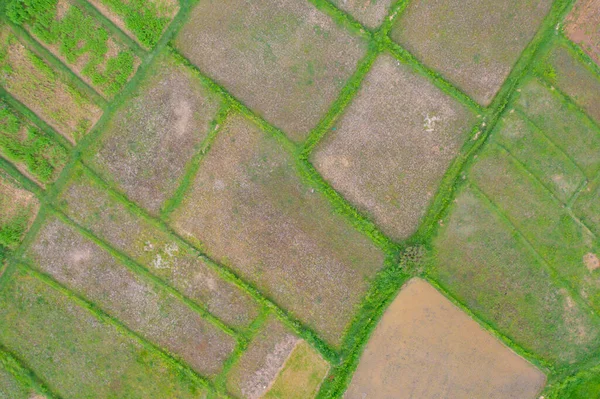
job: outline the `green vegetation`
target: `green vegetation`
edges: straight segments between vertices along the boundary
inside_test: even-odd
[[[0,155],[17,165],[22,165],[32,177],[42,183],[47,183],[55,179],[67,160],[68,153],[66,149],[40,130],[2,100],[0,100]]]
[[[122,89],[134,72],[136,60],[133,52],[117,41],[115,37],[95,19],[69,0],[10,0],[6,6],[6,14],[13,23],[24,26],[38,39],[47,46],[58,53],[66,62],[108,97],[111,97]],[[59,9],[64,9],[59,15]]]
[[[33,194],[21,188],[16,181],[7,176],[0,170],[0,248],[3,248],[2,252],[5,252],[4,248],[9,249],[14,249],[20,242],[28,228],[37,211],[38,204],[36,199]]]

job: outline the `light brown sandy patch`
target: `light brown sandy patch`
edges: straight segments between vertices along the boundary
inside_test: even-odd
[[[590,272],[591,272],[599,268],[600,268],[600,260],[596,254],[594,253],[588,253],[583,257],[583,261],[586,266]]]
[[[386,54],[378,58],[367,75],[357,96],[349,106],[333,131],[328,134],[312,156],[312,160],[319,171],[348,200],[371,216],[384,232],[398,240],[406,238],[415,231],[433,197],[445,172],[466,139],[475,121],[475,115],[470,113],[461,105],[405,65]]]
[[[545,384],[546,376],[491,335],[424,280],[414,279],[407,283],[384,314],[366,347],[350,386],[344,397],[348,399],[376,398],[380,399],[439,398],[534,399]]]
[[[566,20],[566,31],[569,38],[580,45],[584,50],[591,57],[600,65],[600,0],[578,0]]]

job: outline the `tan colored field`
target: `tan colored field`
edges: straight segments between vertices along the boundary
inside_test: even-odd
[[[333,0],[331,1],[342,10],[347,12],[368,28],[377,28],[384,20],[389,10],[392,0]]]
[[[359,233],[340,215],[334,212],[328,201],[315,189],[303,184],[298,175],[292,157],[271,137],[240,115],[232,115],[224,124],[209,152],[205,157],[191,189],[180,207],[172,215],[173,225],[176,231],[203,246],[210,255],[233,269],[242,277],[259,288],[268,297],[318,332],[330,343],[338,345],[358,303],[368,287],[368,281],[383,264],[383,254],[364,236]]]
[[[577,0],[571,12],[566,21],[566,31],[569,38],[579,44],[600,66],[600,0]]]
[[[102,110],[88,97],[55,71],[39,57],[23,46],[5,24],[0,23],[0,54],[4,54],[0,62],[0,66],[3,72],[0,76],[0,83],[8,91],[73,143],[77,141],[86,134],[102,115]]]
[[[404,286],[398,296],[386,311],[367,345],[350,386],[344,397],[350,399],[376,398],[381,399],[449,398],[458,399],[484,398],[489,399],[535,399],[547,380],[544,374],[492,336],[425,281],[414,278]]]
[[[67,186],[60,198],[61,207],[71,218],[124,253],[188,297],[231,326],[245,328],[258,316],[258,306],[249,296],[233,284],[222,279],[217,272],[199,258],[198,253],[134,213],[107,192],[105,188],[92,179],[82,170],[78,170],[72,180]]]
[[[272,316],[270,316],[251,342],[246,350],[227,376],[227,389],[238,398],[249,399],[261,399],[284,366],[286,361],[300,340],[295,336],[279,321]]]
[[[470,96],[484,106],[489,105],[505,80],[522,52],[533,37],[550,9],[552,0],[417,0],[410,1],[406,9],[396,21],[391,35],[393,39],[406,48],[428,67],[436,70]]]
[[[192,11],[189,19],[177,36],[176,45],[194,64],[267,120],[285,131],[293,140],[301,141],[323,116],[357,66],[358,61],[366,53],[366,44],[336,25],[334,21],[306,1],[284,0],[205,0],[198,3]]]
[[[272,383],[269,389],[263,397],[265,399],[307,399],[314,398],[329,368],[329,364],[305,341],[298,341],[296,345],[283,366],[277,377]]]
[[[34,243],[27,251],[27,257],[35,266],[75,292],[93,302],[106,312],[120,320],[127,326],[156,344],[164,347],[169,351],[187,362],[202,375],[213,376],[220,372],[222,365],[234,348],[236,343],[234,339],[202,318],[190,308],[158,285],[137,275],[96,244],[80,235],[70,227],[55,219],[50,219],[42,228]]]
[[[219,103],[215,96],[209,93],[190,69],[183,66],[167,56],[163,56],[155,65],[135,93],[127,101],[127,107],[120,108],[109,123],[102,138],[91,152],[90,161],[94,167],[110,180],[115,181],[118,187],[130,198],[154,214],[158,213],[163,202],[172,196],[179,185],[187,164],[210,129],[210,124],[217,111]]]
[[[338,191],[351,202],[370,215],[384,232],[398,240],[407,238],[416,230],[437,190],[442,177],[469,134],[476,118],[456,101],[405,65],[388,55],[382,55],[376,61],[364,81],[358,94],[335,128],[321,143],[312,157],[316,167],[333,186]]]

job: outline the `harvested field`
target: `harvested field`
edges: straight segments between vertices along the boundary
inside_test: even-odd
[[[27,257],[36,267],[79,295],[85,297],[109,314],[117,318],[132,330],[139,333],[154,343],[165,348],[188,363],[201,374],[211,376],[218,374],[224,362],[237,344],[233,338],[202,318],[193,310],[158,285],[137,275],[96,244],[80,235],[71,228],[55,219],[51,219],[42,228],[35,241],[27,251]]]
[[[68,154],[67,150],[42,131],[4,101],[0,99],[0,156],[13,163],[16,168],[28,177],[42,185],[56,179],[58,174],[67,162]]]
[[[66,398],[165,398],[192,399],[204,398],[203,389],[167,361],[129,337],[121,334],[111,325],[94,317],[89,311],[77,305],[68,297],[27,274],[17,273],[0,293],[0,342],[10,350],[19,353],[24,362],[59,395]]]
[[[15,248],[20,242],[32,223],[36,216],[39,208],[39,200],[30,192],[22,188],[17,182],[0,170],[0,250],[4,247],[11,248]]]
[[[546,376],[486,331],[425,281],[414,279],[407,282],[397,297],[386,311],[367,345],[351,384],[344,398],[351,399],[376,398],[380,399],[441,398],[535,399],[545,384]]]
[[[379,57],[366,77],[358,94],[341,119],[319,146],[311,158],[317,169],[344,197],[367,213],[381,226],[384,232],[398,240],[407,238],[417,229],[434,195],[445,172],[468,136],[476,118],[455,100],[441,91],[423,77],[390,56],[384,55]]]
[[[301,141],[325,114],[332,103],[336,99],[345,83],[354,72],[360,59],[366,52],[366,43],[337,26],[333,20],[318,10],[308,2],[291,0],[257,0],[250,2],[243,0],[208,0],[198,2],[176,40],[176,45],[191,62],[271,123],[282,129],[295,141]]]
[[[139,58],[134,55],[132,51],[94,17],[87,12],[73,0],[54,0],[47,2],[39,2],[32,6],[19,0],[9,0],[7,6],[11,11],[9,17],[16,25],[21,25],[39,41],[64,62],[79,76],[89,84],[96,88],[106,97],[111,97],[120,91],[135,72],[140,63]]]
[[[571,98],[576,103],[580,106],[593,118],[600,124],[600,77],[594,75],[590,67],[582,62],[574,52],[565,45],[556,45],[552,50],[543,66],[542,74],[545,78]]]
[[[488,106],[504,82],[522,52],[534,36],[551,6],[552,0],[429,0],[416,0],[410,2],[401,16],[396,20],[391,37],[417,57],[423,63],[441,74],[482,105]]]
[[[555,92],[545,86],[536,79],[528,81],[520,91],[516,104],[523,114],[559,148],[579,166],[588,179],[593,179],[600,169],[600,134],[597,126],[587,119],[576,109],[572,106],[563,102]]]
[[[570,39],[581,46],[586,53],[591,57],[600,65],[600,0],[577,0],[566,21],[565,31]]]
[[[568,202],[586,180],[585,176],[578,166],[540,130],[528,120],[526,116],[513,111],[500,121],[492,136],[491,141],[500,146],[505,151],[497,154],[501,157],[510,155],[528,172],[534,175],[536,179],[559,200],[564,203]]]
[[[480,156],[471,172],[472,180],[525,238],[550,267],[554,268],[561,277],[570,283],[577,292],[596,309],[600,311],[600,281],[591,275],[583,259],[589,253],[600,254],[600,243],[594,235],[569,214],[568,209],[541,185],[535,177],[508,156],[491,147]]]
[[[183,66],[168,56],[164,56],[157,62],[136,91],[127,101],[127,106],[118,110],[109,122],[102,137],[88,154],[89,162],[106,177],[111,180],[130,198],[154,214],[158,213],[164,201],[172,196],[179,185],[187,164],[210,129],[212,120],[217,112],[219,105],[217,98],[206,90],[192,70]]]
[[[245,293],[233,284],[226,281],[212,268],[199,258],[198,254],[186,245],[170,236],[137,215],[130,209],[110,195],[106,190],[80,168],[59,199],[60,206],[69,217],[145,267],[153,274],[157,276],[206,309],[232,327],[245,328],[258,316],[258,305]]]
[[[596,317],[583,308],[557,283],[536,254],[518,232],[511,227],[476,189],[462,188],[452,206],[450,216],[444,221],[439,236],[433,241],[436,263],[428,273],[462,303],[480,317],[521,347],[553,365],[566,366],[586,358],[600,344],[600,328]]]
[[[263,398],[268,399],[305,399],[314,398],[329,368],[329,364],[305,341],[299,341],[296,345],[283,366],[279,374],[272,384]]]
[[[320,193],[302,183],[291,157],[276,141],[240,115],[232,115],[226,120],[210,150],[203,160],[192,187],[180,207],[172,214],[172,224],[177,232],[204,247],[209,254],[234,270],[242,277],[259,288],[267,296],[312,328],[333,345],[339,345],[344,332],[368,286],[368,282],[383,265],[383,254],[365,237],[360,234],[340,215],[334,212],[331,206]]]
[[[104,0],[89,0],[96,8],[114,23],[136,40],[144,47],[149,49],[155,46],[169,24],[179,10],[179,4],[178,0],[158,0],[136,1]]]
[[[247,349],[227,376],[227,389],[237,397],[245,399],[261,399],[283,368],[286,361],[299,343],[299,339],[295,336],[275,318],[270,317],[265,323],[249,345]]]
[[[373,29],[379,27],[388,14],[392,1],[393,0],[331,0],[334,4],[351,15],[367,27]]]
[[[73,143],[85,135],[101,116],[102,110],[84,93],[79,90],[62,75],[52,69],[48,64],[21,44],[7,26],[0,24],[0,80],[0,84],[8,91]]]

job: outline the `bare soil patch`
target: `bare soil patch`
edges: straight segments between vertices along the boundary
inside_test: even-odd
[[[270,317],[252,341],[247,349],[228,375],[227,387],[229,391],[238,397],[246,399],[258,399],[262,397],[273,382],[298,343],[300,339],[295,336],[275,318]]]
[[[377,59],[366,77],[358,94],[337,125],[320,144],[312,158],[317,168],[333,186],[337,190],[360,209],[367,212],[382,228],[384,232],[399,240],[406,238],[415,231],[435,193],[444,174],[466,139],[476,117],[456,101],[432,85],[428,80],[388,55],[384,55]]]
[[[192,11],[189,20],[177,36],[176,45],[193,63],[270,122],[284,130],[294,140],[301,141],[324,115],[356,68],[358,61],[366,53],[366,43],[351,35],[308,2],[289,0],[257,0],[249,2],[244,0],[206,0],[198,3]]]
[[[211,122],[219,108],[219,101],[209,93],[192,71],[165,55],[157,63],[138,89],[127,102],[127,106],[119,109],[107,125],[105,132],[93,151],[89,152],[90,161],[94,167],[110,180],[114,181],[127,196],[154,214],[158,213],[163,202],[174,194],[185,171],[186,166],[209,131]]]
[[[6,25],[0,24],[0,52],[3,56],[0,65],[2,72],[0,76],[0,83],[16,98],[27,106],[68,139],[74,143],[89,131],[102,114],[102,110],[85,94],[75,87],[40,58],[22,45]]]
[[[392,0],[333,0],[332,2],[341,9],[347,12],[368,28],[376,28],[380,26],[388,13]]]
[[[293,159],[276,141],[240,115],[233,115],[224,124],[209,152],[205,157],[191,189],[181,206],[172,215],[173,225],[176,231],[203,246],[210,255],[230,267],[272,299],[322,335],[326,340],[335,345],[339,344],[344,331],[368,286],[368,280],[382,267],[383,255],[366,237],[361,235],[340,215],[334,211],[326,199],[312,188],[303,184],[298,175]]]
[[[97,319],[87,310],[77,305],[67,296],[51,288],[37,279],[18,271],[0,294],[0,335],[4,346],[13,353],[18,353],[23,362],[61,398],[126,398],[137,399],[160,398],[196,399],[204,397],[204,389],[193,382],[177,368],[160,356],[144,347],[135,340],[122,334],[114,326]]]
[[[440,73],[484,106],[489,105],[505,80],[524,49],[536,33],[552,4],[551,0],[426,0],[410,1],[402,15],[396,21],[391,35],[393,39],[406,48],[426,65]]]
[[[596,254],[591,252],[586,254],[583,257],[583,261],[586,266],[590,272],[591,272],[599,268],[600,268],[600,260]]]
[[[263,397],[265,399],[309,399],[315,397],[321,384],[327,373],[330,365],[305,341],[299,341],[296,345],[283,366],[277,377],[273,382],[266,393]]]
[[[461,398],[534,399],[546,383],[546,376],[491,335],[424,280],[414,279],[407,283],[385,313],[367,345],[351,384],[344,397],[348,399],[360,399],[371,397],[380,399],[425,398]]]
[[[124,253],[188,297],[232,327],[247,327],[258,315],[258,305],[245,293],[233,284],[223,280],[217,272],[200,259],[197,253],[184,244],[142,219],[113,197],[100,185],[79,171],[63,192],[59,200],[62,208],[71,218]]]
[[[566,20],[566,33],[570,39],[581,46],[587,54],[591,57],[600,65],[600,0],[577,0],[574,6]]]
[[[183,359],[202,375],[213,376],[220,372],[223,363],[234,348],[236,343],[234,339],[203,319],[191,309],[160,287],[138,276],[114,258],[107,252],[56,219],[51,219],[42,228],[35,241],[27,252],[27,256],[39,269],[88,299],[135,331]]]

